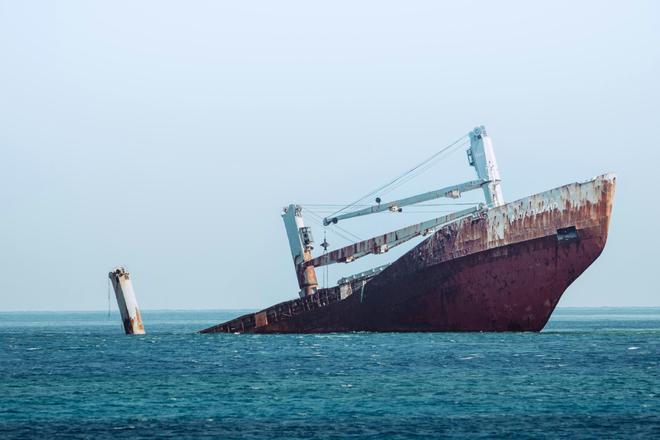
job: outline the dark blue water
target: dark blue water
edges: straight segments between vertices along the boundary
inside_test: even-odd
[[[292,438],[512,438],[660,438],[660,309],[559,309],[541,334],[375,334],[363,333],[320,335],[198,335],[194,331],[234,316],[237,312],[143,312],[147,336],[124,337],[117,315],[108,318],[102,313],[0,313],[0,438],[184,438],[255,439]]]

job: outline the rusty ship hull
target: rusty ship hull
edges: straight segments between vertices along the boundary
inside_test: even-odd
[[[284,302],[206,329],[202,333],[230,332],[261,333],[309,333],[359,331],[397,332],[470,331],[539,331],[543,329],[565,290],[598,258],[606,244],[616,182],[615,175],[606,174],[584,182],[570,184],[528,197],[463,218],[441,228],[375,276],[326,289],[322,289],[307,297]]]

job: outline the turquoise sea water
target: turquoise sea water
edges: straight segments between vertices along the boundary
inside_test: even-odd
[[[201,335],[193,332],[237,315],[236,311],[169,312],[143,311],[147,336],[124,336],[116,313],[109,318],[103,313],[0,313],[0,438],[217,438],[221,439],[332,438],[378,439],[391,438],[660,438],[660,309],[558,309],[542,333],[469,334],[384,334],[362,333],[315,335]]]

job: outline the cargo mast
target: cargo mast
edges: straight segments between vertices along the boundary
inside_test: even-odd
[[[310,226],[305,228],[300,206],[291,204],[283,209],[282,216],[285,226],[300,290],[300,298],[315,293],[318,287],[318,283],[314,267],[303,264],[312,259],[313,241],[312,233]]]
[[[310,228],[304,226],[301,206],[292,204],[284,208],[283,217],[301,291],[301,297],[315,293],[318,285],[314,268],[341,262],[349,263],[365,255],[382,253],[411,239],[421,235],[426,235],[443,225],[467,216],[481,215],[483,211],[505,204],[500,185],[500,177],[491,140],[483,125],[474,129],[461,139],[469,138],[469,148],[467,152],[469,165],[475,168],[478,179],[446,187],[420,194],[384,203],[378,196],[375,200],[376,204],[365,208],[347,212],[342,212],[356,204],[348,205],[330,216],[323,219],[323,226],[330,226],[343,220],[387,211],[395,213],[402,212],[403,207],[441,198],[459,199],[462,193],[479,189],[483,190],[485,203],[477,206],[423,222],[352,244],[315,258],[311,254],[313,240]]]
[[[500,177],[498,168],[491,139],[487,134],[484,125],[476,128],[469,133],[470,141],[470,149],[467,151],[469,164],[475,168],[479,178],[483,182],[481,186],[483,190],[487,205],[490,207],[496,207],[504,204],[504,201],[500,185]]]

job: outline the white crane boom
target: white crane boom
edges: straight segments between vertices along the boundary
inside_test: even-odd
[[[479,188],[483,189],[486,202],[489,207],[500,206],[503,202],[503,198],[500,183],[500,177],[491,140],[488,136],[484,126],[477,127],[469,133],[470,147],[467,152],[469,164],[475,168],[479,179],[447,187],[421,194],[381,204],[379,198],[377,204],[366,208],[334,216],[323,218],[324,226],[338,223],[338,221],[381,212],[385,211],[400,212],[402,207],[416,204],[444,197],[451,198],[459,198],[463,192],[471,191]]]
[[[428,201],[440,198],[450,198],[455,199],[460,197],[461,193],[481,188],[488,181],[480,180],[476,180],[454,185],[425,193],[393,201],[386,203],[382,203],[359,210],[328,218],[324,218],[323,222],[325,226],[332,224],[336,224],[339,220],[347,219],[376,213],[385,211],[400,212],[399,209],[403,207]]]

